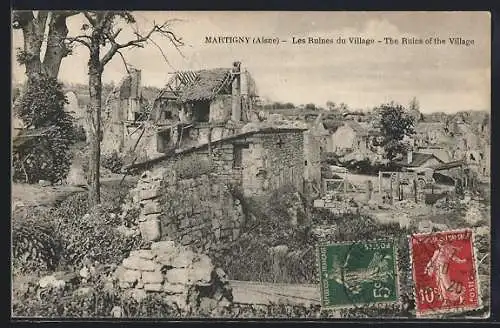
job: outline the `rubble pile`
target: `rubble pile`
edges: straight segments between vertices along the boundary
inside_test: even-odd
[[[486,220],[485,219],[482,212],[481,213],[480,203],[475,201],[471,201],[469,204],[467,211],[465,215],[465,219],[468,223],[472,225],[476,225],[482,221]]]
[[[314,200],[313,206],[316,208],[324,208],[329,210],[335,215],[351,214],[355,213],[359,213],[359,206],[355,201],[340,200],[332,194],[327,194],[319,199]]]
[[[225,274],[222,269],[214,267],[210,258],[205,255],[195,253],[185,246],[178,246],[172,241],[160,241],[152,244],[150,249],[143,249],[132,251],[129,255],[116,270],[114,274],[121,288],[133,298],[139,301],[146,297],[148,293],[161,293],[173,306],[177,306],[181,311],[188,311],[196,307],[202,307],[206,310],[212,310],[230,305],[232,301],[232,292]]]

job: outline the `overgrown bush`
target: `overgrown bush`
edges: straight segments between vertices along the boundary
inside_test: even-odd
[[[138,302],[126,295],[115,285],[106,284],[106,276],[102,274],[96,279],[86,283],[66,284],[64,289],[51,288],[47,289],[42,289],[33,281],[23,288],[13,289],[13,297],[12,311],[14,317],[47,318],[113,318],[112,312],[114,307],[120,307],[122,316],[126,318],[146,318],[150,317],[163,318],[178,318],[180,314],[178,310],[159,295],[153,294],[148,295],[146,299]],[[81,294],[76,291],[82,287],[88,288],[88,293]]]
[[[115,229],[124,222],[119,218],[121,200],[129,186],[125,185],[121,188],[114,186],[107,188],[102,188],[102,204],[89,214],[88,193],[76,193],[70,196],[52,208],[40,208],[36,210],[30,210],[26,219],[20,218],[14,218],[13,235],[14,263],[27,271],[36,268],[37,263],[47,263],[37,269],[51,269],[57,264],[65,267],[78,266],[87,260],[96,261],[103,263],[117,263],[127,256],[130,250],[145,246],[141,236],[125,236]],[[36,248],[36,257],[30,256],[25,260],[22,254],[34,247]]]
[[[13,177],[14,181],[33,183],[41,179],[53,182],[64,179],[69,171],[71,159],[70,145],[74,142],[74,131],[71,116],[64,111],[64,106],[67,102],[60,83],[56,79],[44,76],[29,78],[24,91],[14,105],[14,110],[16,114],[23,122],[31,136],[16,140],[13,155]]]
[[[112,152],[114,153],[102,156],[101,164],[104,168],[108,169],[113,173],[120,173],[122,168],[124,164],[122,159],[120,156],[117,152]]]
[[[196,156],[179,157],[172,165],[172,170],[176,171],[178,178],[183,179],[188,179],[198,177],[202,175],[207,174],[214,172],[215,167],[209,159]]]
[[[58,265],[61,250],[61,246],[58,238],[54,236],[50,225],[45,222],[37,220],[33,217],[21,218],[13,220],[12,231],[12,263],[13,267],[16,272],[37,272],[47,270],[52,270]]]
[[[290,186],[286,186],[272,193],[269,199],[244,199],[236,188],[231,188],[234,197],[240,199],[246,218],[246,223],[242,230],[242,235],[224,252],[219,256],[215,256],[215,262],[226,271],[229,276],[237,280],[253,280],[269,282],[300,283],[310,282],[313,278],[313,268],[317,265],[313,262],[315,258],[311,246],[311,234],[306,220],[304,198]],[[269,250],[276,246],[286,246],[288,250],[285,258],[280,259],[279,272],[273,267],[273,262],[278,258]],[[296,217],[298,225],[291,223]]]
[[[83,142],[87,139],[85,130],[83,126],[74,124],[76,125],[73,126],[75,139],[76,142],[80,141],[84,141]]]
[[[63,250],[61,256],[63,263],[69,265],[78,265],[82,263],[86,260],[97,261],[100,263],[118,263],[126,257],[131,250],[142,246],[143,241],[140,236],[127,237],[118,232],[115,228],[123,223],[118,215],[120,210],[119,206],[119,202],[107,200],[103,198],[103,203],[93,211],[89,213],[87,194],[81,193],[69,197],[61,203],[54,213],[55,217],[56,231],[60,239],[63,246]],[[121,193],[117,190],[113,197],[121,197]]]

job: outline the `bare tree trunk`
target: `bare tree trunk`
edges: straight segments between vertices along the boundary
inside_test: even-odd
[[[102,69],[99,60],[99,45],[98,45],[92,49],[89,62],[89,80],[90,102],[90,152],[89,175],[90,181],[89,196],[90,206],[93,207],[100,203],[100,152],[101,130],[101,112],[102,100],[101,96],[102,92]]]
[[[13,14],[14,29],[22,29],[24,42],[23,53],[20,59],[20,63],[25,65],[27,78],[43,73],[51,77],[57,78],[62,59],[70,53],[64,42],[63,42],[67,36],[68,30],[66,23],[66,19],[71,16],[77,15],[79,11],[58,11],[54,12],[44,11],[39,11],[35,18],[34,11],[15,11]],[[45,37],[47,37],[46,44],[45,55],[42,63],[41,57],[43,42]],[[48,19],[48,32],[46,36],[47,24]]]
[[[57,78],[61,63],[63,58],[67,56],[70,52],[64,44],[64,41],[68,34],[68,29],[66,23],[67,13],[63,12],[52,12],[50,18],[48,36],[46,51],[43,61],[43,67],[48,76]]]
[[[23,33],[24,46],[23,49],[24,53],[20,61],[25,65],[26,71],[26,75],[28,78],[41,73],[41,66],[40,55],[46,21],[48,13],[45,11],[40,11],[36,19],[32,11],[22,11],[15,14],[14,18],[17,22]]]

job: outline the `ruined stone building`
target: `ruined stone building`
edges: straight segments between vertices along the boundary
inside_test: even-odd
[[[431,154],[438,158],[440,160],[445,163],[451,161],[452,157],[451,152],[447,149],[441,146],[426,146],[422,147],[417,147],[418,153]]]
[[[140,71],[135,70],[125,78],[107,102],[108,116],[103,135],[103,152],[133,152],[137,159],[134,164],[130,163],[127,167],[145,166],[170,168],[181,160],[187,163],[198,160],[208,160],[214,168],[214,172],[219,178],[232,185],[239,186],[246,196],[261,195],[286,185],[292,185],[303,191],[304,179],[315,174],[309,163],[314,163],[320,177],[319,158],[319,149],[316,155],[307,153],[308,147],[304,146],[307,127],[294,125],[289,122],[261,122],[256,115],[255,102],[257,95],[255,83],[250,74],[242,70],[240,62],[235,62],[232,67],[208,69],[175,73],[158,95],[149,108],[142,104],[140,88]]]
[[[252,118],[254,101],[257,95],[255,84],[249,73],[241,71],[241,63],[235,62],[231,68],[219,68],[175,73],[150,107],[145,111],[140,94],[140,71],[135,70],[127,76],[117,89],[117,94],[108,100],[109,118],[104,135],[103,152],[117,151],[122,152],[132,151],[135,144],[141,158],[148,159],[159,157],[174,150],[219,140],[235,134],[247,122]]]
[[[347,121],[333,133],[328,140],[327,145],[327,151],[343,154],[351,152],[359,152],[363,153],[372,152],[372,146],[380,134],[376,129],[372,128],[369,124],[352,121]]]
[[[425,153],[409,151],[402,157],[404,158],[393,163],[401,167],[422,168],[432,168],[443,163],[445,163],[437,157],[431,153]]]
[[[240,188],[245,196],[255,196],[262,195],[287,185],[291,185],[301,191],[303,190],[305,165],[304,154],[304,128],[274,128],[266,127],[221,138],[210,143],[202,143],[191,147],[180,149],[173,154],[165,154],[163,157],[138,163],[129,167],[140,167],[144,165],[169,169],[175,166],[176,161],[190,162],[209,161],[213,167],[213,172],[218,178],[227,183]]]

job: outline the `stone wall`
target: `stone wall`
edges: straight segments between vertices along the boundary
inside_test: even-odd
[[[228,121],[231,117],[231,108],[232,100],[231,95],[218,95],[210,104],[210,109],[209,120],[210,122],[223,121]]]
[[[312,182],[312,181],[316,182],[319,188],[321,181],[321,143],[320,138],[315,136],[311,131],[304,131],[304,152],[305,162],[304,160],[305,168],[304,179],[307,181]]]
[[[198,250],[211,253],[230,247],[231,243],[239,237],[241,227],[244,222],[244,215],[239,200],[234,199],[227,185],[221,182],[217,176],[211,174],[189,179],[176,179],[174,175],[170,175],[165,181],[165,185],[162,189],[162,202],[161,206],[162,212],[160,219],[162,234],[161,238],[177,240],[183,245],[189,245]]]
[[[254,190],[255,194],[262,194],[261,190],[275,190],[285,185],[290,184],[294,186],[300,191],[302,191],[304,170],[304,139],[302,132],[262,133],[256,134],[248,140],[255,145],[251,151],[243,154],[249,156],[243,160],[247,167],[244,167],[243,186],[246,195],[250,196],[253,194],[248,190]],[[262,185],[260,187],[255,183],[259,183],[258,175],[263,177]],[[253,172],[248,167],[255,166]],[[262,164],[262,168],[256,167]],[[255,171],[258,171],[254,176]]]
[[[244,216],[240,202],[233,197],[226,183],[216,174],[205,174],[188,179],[178,178],[176,172],[172,170],[174,163],[169,165],[156,167],[153,171],[144,173],[135,188],[131,190],[132,202],[128,204],[128,210],[132,207],[140,208],[140,212],[138,225],[143,238],[148,241],[167,240],[173,240],[185,246],[190,246],[196,250],[210,253],[219,251],[229,247],[232,242],[239,237],[240,229],[244,222]]]
[[[129,257],[125,259],[115,272],[115,277],[118,281],[119,287],[139,302],[146,297],[148,293],[161,293],[165,300],[185,313],[195,308],[201,308],[206,311],[213,311],[218,307],[231,305],[233,297],[226,275],[222,269],[214,267],[211,260],[207,255],[196,253],[171,241],[160,241],[152,244],[150,249],[143,249],[131,251]]]

